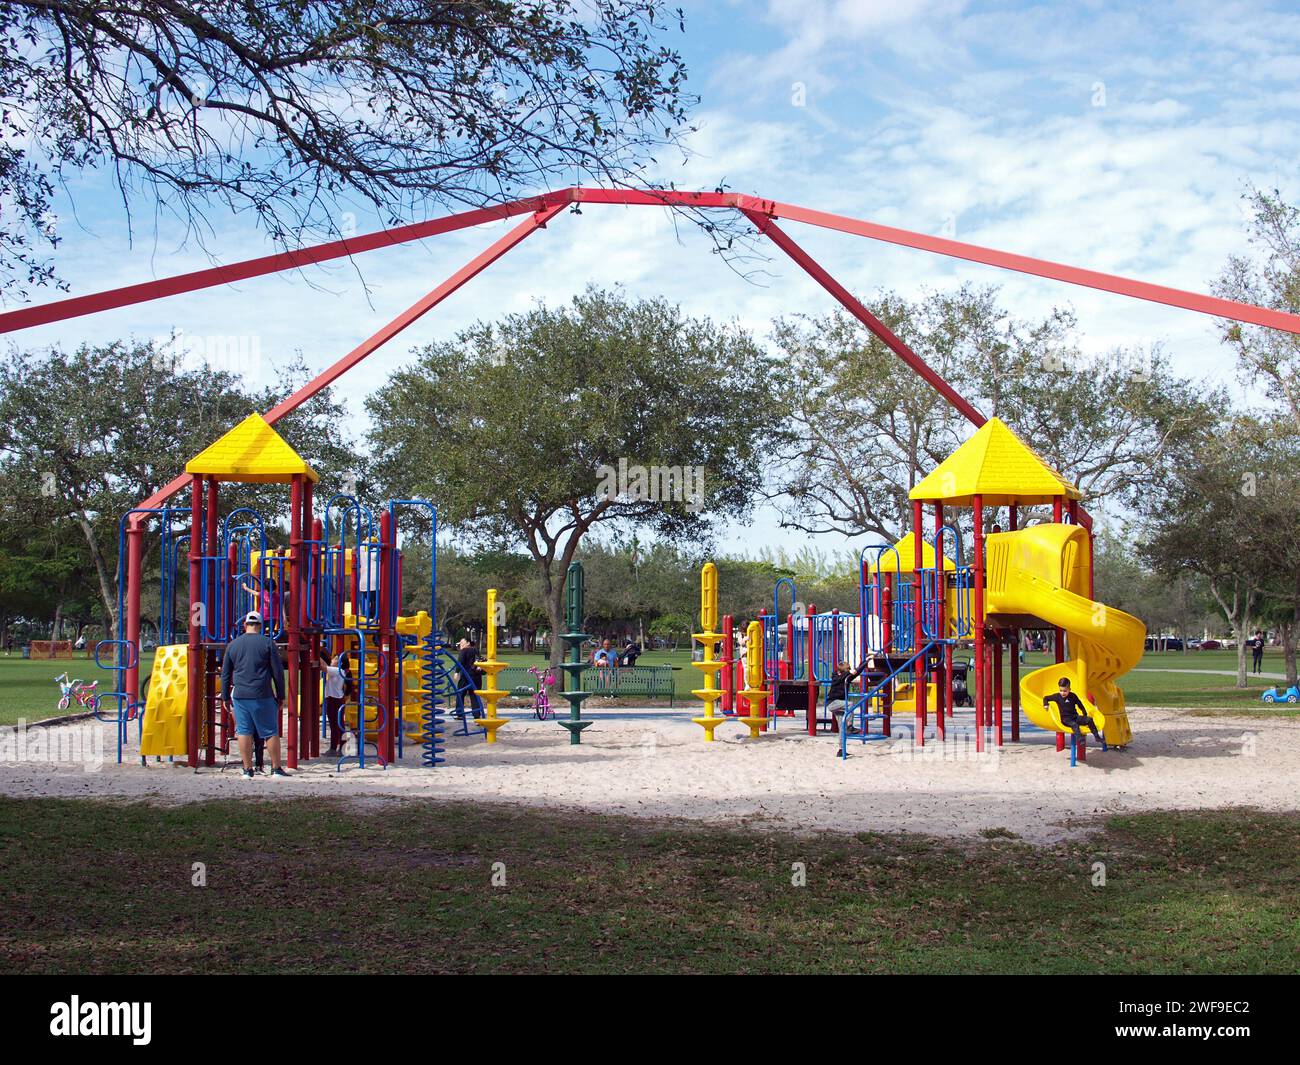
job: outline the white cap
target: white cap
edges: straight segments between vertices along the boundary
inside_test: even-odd
[[[262,615],[256,611],[250,611],[243,620],[244,625],[252,624],[263,625],[263,620]]]

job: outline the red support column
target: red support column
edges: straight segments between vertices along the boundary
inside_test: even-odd
[[[322,693],[319,663],[324,649],[319,631],[313,631],[310,650],[313,671],[311,705],[312,714],[311,741],[311,758],[320,757]],[[324,557],[321,545],[323,538],[323,522],[319,519],[312,519],[311,526],[313,543],[312,552],[315,559],[315,579],[308,591],[306,600],[311,610],[318,616],[323,608],[321,593],[324,576]]]
[[[302,703],[298,716],[299,732],[298,759],[315,758],[320,752],[320,653],[320,640],[314,632],[308,635],[307,630],[311,621],[311,602],[315,584],[311,579],[316,551],[316,544],[303,544],[299,554],[299,565],[298,589],[290,606],[298,617],[298,630],[302,635]],[[302,525],[304,536],[316,540],[316,523],[312,519],[312,499],[316,489],[311,480],[303,480],[303,518]]]
[[[947,587],[944,549],[946,545],[943,534],[943,504],[936,502],[934,506],[934,540],[936,569],[935,573],[937,634],[946,640],[948,633],[948,621],[946,611],[946,597]],[[946,713],[951,714],[951,645],[945,641],[942,645],[942,656],[936,674],[936,703],[935,710],[937,739],[942,743],[946,738]]]
[[[215,671],[215,649],[206,648],[201,651],[202,667],[202,701],[207,739],[204,763],[209,766],[215,765],[217,749],[218,710]],[[218,548],[219,509],[219,480],[210,476],[207,480],[207,495],[205,515],[205,550],[208,557],[216,559]],[[218,571],[214,561],[208,606],[209,611],[225,590],[218,580]],[[232,565],[227,572],[227,582],[233,586],[234,576]],[[235,632],[243,631],[237,625]],[[222,741],[226,739],[223,729]],[[224,714],[220,719],[224,724]]]
[[[806,642],[807,652],[806,659],[807,665],[806,672],[808,684],[807,723],[807,731],[810,736],[815,736],[817,732],[817,697],[815,673],[815,651],[814,630],[815,608],[814,604],[809,604],[805,617],[807,622],[807,637]]]
[[[995,727],[997,736],[996,742],[999,747],[1004,745],[1003,702],[1002,653],[1003,641],[1000,632],[995,637],[993,644],[994,660],[993,674]]]
[[[286,629],[288,666],[286,691],[287,703],[287,721],[282,720],[282,734],[287,741],[286,761],[289,769],[298,768],[299,754],[300,666],[301,637],[298,622],[298,606],[301,600],[299,581],[301,571],[300,556],[302,544],[303,474],[294,474],[291,484],[290,539],[288,566],[289,601],[287,610],[282,609]]]
[[[1064,661],[1064,630],[1060,628],[1054,628],[1054,648],[1055,662],[1059,664]],[[1058,524],[1062,523],[1062,499],[1059,495],[1053,498],[1053,523]],[[1056,740],[1056,751],[1063,751],[1065,747],[1065,738],[1063,733],[1057,733]]]
[[[201,660],[200,604],[201,600],[201,562],[203,538],[201,533],[203,510],[203,479],[196,477],[192,481],[189,551],[190,586],[189,593],[189,623],[187,653],[187,761],[189,766],[196,769],[199,764],[199,724],[202,707],[200,697],[204,669]]]
[[[1011,631],[1013,645],[1011,649],[1009,662],[1010,668],[1010,684],[1011,742],[1020,742],[1020,693],[1019,689],[1020,673],[1020,653],[1023,642],[1022,632],[1018,628]],[[1016,531],[1018,527],[1018,507],[1013,500],[1008,509],[1008,521],[1009,531]]]
[[[975,495],[972,500],[974,516],[974,616],[972,620],[974,639],[974,666],[976,673],[973,689],[976,724],[976,752],[983,752],[985,742],[985,654],[984,631],[985,571],[983,522],[983,500],[981,495]]]
[[[383,725],[379,732],[377,747],[385,761],[392,762],[395,750],[395,730],[393,726],[395,706],[392,680],[396,657],[392,623],[390,617],[393,590],[390,572],[394,547],[392,517],[390,510],[381,512],[379,533],[380,547],[378,609],[378,644],[382,668],[377,679],[379,699],[384,709]],[[495,619],[487,618],[487,625],[495,625]]]
[[[924,620],[923,543],[922,527],[923,509],[921,500],[914,500],[912,506],[912,529],[914,542],[913,563],[913,594],[914,598],[913,653],[920,656],[913,664],[915,723],[915,745],[924,747],[928,675],[926,670]]]
[[[893,653],[892,639],[893,573],[881,571],[878,561],[877,577],[880,582],[881,637],[883,651],[886,658],[886,672],[892,672],[892,668],[888,666],[888,659]],[[884,734],[892,737],[892,715],[893,681],[881,692],[881,702]]]
[[[143,529],[140,523],[140,515],[127,519],[127,589],[125,609],[125,638],[135,644],[131,653],[119,647],[119,654],[129,654],[127,667],[123,676],[129,713],[134,704],[139,702],[139,667],[141,647],[140,634],[140,609],[143,553],[142,546]]]
[[[734,620],[732,615],[723,615],[721,631],[723,635],[721,659],[723,663],[721,674],[721,707],[724,714],[730,714],[733,710],[733,693],[735,681],[734,659],[735,655]]]

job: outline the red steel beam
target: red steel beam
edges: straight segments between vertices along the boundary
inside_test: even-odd
[[[266,413],[264,417],[271,424],[296,409],[421,317],[561,212],[566,204],[562,201],[539,210],[507,233],[353,350]],[[188,483],[191,475],[182,474],[150,496],[144,507],[157,507]]]
[[[0,313],[0,332],[13,331],[358,254],[517,215],[575,202],[708,209],[736,209],[748,215],[787,219],[902,246],[1203,313],[1300,334],[1300,316],[1284,312],[934,236],[742,194],[657,190],[593,189],[573,187],[538,196],[232,264]]]
[[[0,332],[8,332],[63,320],[325,262],[548,208],[570,202],[567,189],[559,192],[362,235],[105,291],[50,302],[0,314]]]
[[[745,213],[757,212],[898,245],[1108,292],[1294,333],[1300,333],[1300,315],[1280,311],[1026,256],[777,202],[749,198]]]
[[[746,210],[745,214],[756,226],[887,346],[907,365],[929,384],[976,427],[982,426],[987,419],[943,378],[795,242],[769,216]]]

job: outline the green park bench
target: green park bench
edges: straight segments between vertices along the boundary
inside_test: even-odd
[[[675,696],[674,666],[666,665],[607,668],[591,666],[584,667],[581,679],[583,689],[598,697],[667,697],[673,707]],[[498,674],[497,687],[518,697],[531,698],[535,690],[536,679],[525,666],[509,666]]]

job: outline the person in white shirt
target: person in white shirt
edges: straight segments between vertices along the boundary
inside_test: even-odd
[[[352,680],[346,652],[339,652],[331,663],[326,657],[321,659],[325,690],[325,712],[329,730],[329,748],[324,755],[332,758],[341,756],[344,738],[342,718],[343,708],[351,692]]]

